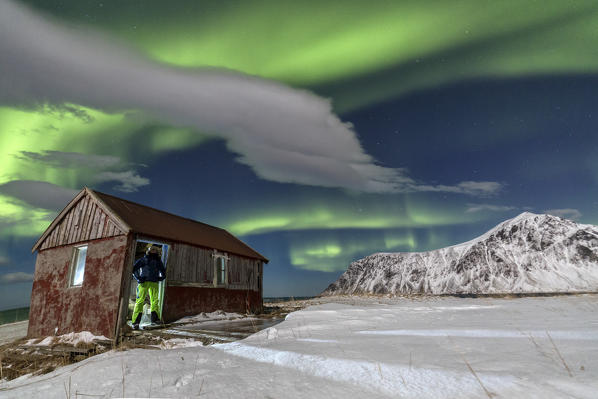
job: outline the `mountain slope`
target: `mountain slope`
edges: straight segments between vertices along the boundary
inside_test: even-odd
[[[584,225],[550,215],[539,215],[526,212],[500,224],[480,237],[465,243],[428,252],[412,253],[377,253],[353,262],[344,274],[324,291],[321,295],[383,293],[399,294],[416,293],[441,294],[474,293],[570,292],[577,291],[598,291],[598,226]]]

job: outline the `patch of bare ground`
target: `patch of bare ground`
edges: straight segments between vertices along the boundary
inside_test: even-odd
[[[59,367],[75,363],[97,354],[105,352],[111,349],[111,342],[106,342],[90,344],[81,343],[74,345],[59,343],[44,345],[34,345],[42,339],[39,339],[32,342],[26,338],[22,338],[7,344],[0,346],[0,380],[11,380],[28,374],[39,375],[48,373]]]

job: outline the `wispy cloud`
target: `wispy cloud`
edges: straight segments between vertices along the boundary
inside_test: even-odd
[[[505,212],[518,209],[520,208],[513,206],[498,205],[488,204],[477,204],[469,203],[465,212],[468,213],[473,213],[486,211],[493,212]]]
[[[75,196],[78,191],[45,182],[28,180],[14,180],[0,185],[0,194],[7,195],[18,199],[34,207],[55,210],[60,210]]]
[[[566,219],[577,220],[581,218],[582,214],[579,210],[570,208],[565,208],[563,209],[549,209],[544,211],[544,213],[564,218]]]
[[[0,284],[4,284],[24,282],[28,282],[33,281],[34,274],[32,273],[16,272],[12,273],[9,273],[0,275]]]
[[[97,183],[114,182],[118,183],[113,188],[114,190],[124,192],[135,192],[141,187],[150,184],[150,179],[141,176],[134,170],[117,170],[129,166],[118,157],[109,155],[87,154],[74,152],[48,151],[37,152],[21,151],[16,157],[23,160],[41,163],[51,166],[61,168],[75,168],[79,169],[84,168],[90,170],[90,176],[87,184],[90,185]]]
[[[473,195],[487,195],[497,192],[501,184],[493,182],[463,182],[453,185],[428,185],[417,183],[402,170],[383,166],[364,151],[351,124],[343,121],[333,113],[330,101],[303,90],[293,89],[280,83],[221,69],[181,69],[151,61],[90,32],[67,27],[33,13],[23,6],[8,0],[0,2],[0,67],[3,76],[0,80],[0,104],[36,106],[41,101],[57,104],[80,104],[107,111],[138,109],[176,126],[189,127],[225,138],[229,149],[239,155],[239,161],[251,167],[258,176],[271,181],[329,187],[337,187],[366,192],[440,191]],[[132,187],[123,182],[121,188],[128,189]],[[127,181],[136,180],[131,176],[127,176]]]
[[[149,184],[150,180],[139,175],[134,171],[128,170],[130,171],[118,172],[102,172],[95,176],[95,181],[99,183],[106,182],[116,182],[119,184],[113,189],[123,192],[134,192],[138,190],[138,188]]]
[[[413,186],[413,191],[444,192],[472,195],[473,196],[491,196],[500,192],[503,188],[503,184],[498,182],[486,181],[477,182],[475,181],[464,181],[452,186],[448,185],[436,185],[434,186],[422,184]]]
[[[20,159],[44,163],[52,166],[64,168],[82,167],[93,168],[101,168],[103,169],[115,166],[120,164],[121,160],[119,157],[108,155],[86,154],[74,152],[50,151],[35,152],[21,151],[16,157]]]

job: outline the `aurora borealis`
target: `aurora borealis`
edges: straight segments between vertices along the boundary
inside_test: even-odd
[[[67,200],[84,186],[228,229],[271,260],[264,277],[265,296],[313,295],[319,293],[343,271],[351,260],[379,251],[422,251],[466,241],[524,210],[555,213],[585,223],[598,223],[598,5],[593,1],[372,1],[151,1],[11,0],[0,4],[0,280],[4,308],[28,305],[34,262],[29,249]]]

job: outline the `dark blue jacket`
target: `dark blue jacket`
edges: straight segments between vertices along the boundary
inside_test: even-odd
[[[133,276],[137,281],[138,283],[142,283],[146,281],[157,282],[164,280],[166,276],[165,268],[159,255],[155,254],[148,254],[136,261],[133,270]]]

